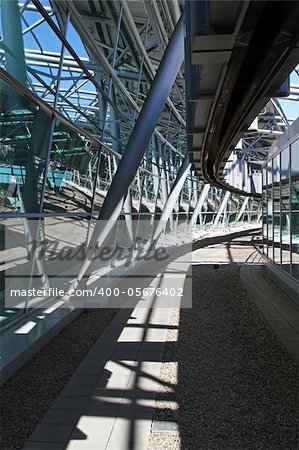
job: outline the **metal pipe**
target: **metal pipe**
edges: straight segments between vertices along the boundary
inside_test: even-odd
[[[172,212],[180,193],[187,176],[190,170],[191,164],[189,161],[189,153],[187,153],[181,166],[177,174],[177,176],[171,191],[168,197],[161,216],[157,225],[153,238],[154,242],[156,240],[164,229],[167,222]]]
[[[154,77],[155,70],[139,35],[139,33],[133,18],[129,7],[126,0],[121,0],[121,4],[123,5],[124,9],[124,13],[127,21],[131,29],[136,41],[137,47],[138,45],[139,50],[144,57],[145,62],[146,66],[152,75]],[[173,113],[179,122],[184,126],[186,126],[185,122],[181,115],[174,105],[170,98],[166,101],[173,112]]]
[[[111,66],[100,49],[95,44],[89,33],[82,25],[82,19],[75,6],[71,2],[67,2],[67,5],[61,2],[61,7],[70,9],[73,25],[80,31],[80,35],[92,53],[95,59],[109,76],[110,75],[122,96],[128,100],[132,107],[139,112],[140,109],[128,91],[125,85],[120,80],[115,71]],[[68,41],[63,38],[62,34],[54,22],[46,13],[44,8],[38,0],[32,0],[41,14],[42,14],[46,21],[66,47],[84,73],[97,88],[111,105],[115,107],[104,91],[99,86],[99,85],[91,75],[84,64],[81,63],[81,60],[69,44]],[[158,130],[155,130],[155,134],[171,149],[175,152],[181,155],[181,153],[169,142],[164,137]]]
[[[12,78],[10,74],[0,67],[0,79],[2,79],[11,86],[17,91],[31,100],[36,104],[43,110],[50,115],[55,115],[59,121],[66,125],[70,129],[75,131],[84,136],[92,142],[97,146],[101,146],[107,153],[114,154],[119,159],[120,155],[112,149],[81,128],[63,116],[47,103],[31,91]]]
[[[170,40],[169,44],[163,57],[153,83],[139,115],[123,156],[120,163],[101,211],[100,220],[108,220],[115,210],[119,202],[123,197],[126,190],[132,182],[150,139],[173,84],[184,57],[184,17],[182,16]]]
[[[188,227],[188,231],[191,231],[193,226],[196,224],[198,216],[201,213],[203,205],[205,201],[208,194],[210,188],[210,184],[205,184],[201,192],[197,203],[194,210]]]
[[[246,207],[247,207],[249,199],[249,197],[245,197],[244,201],[243,202],[239,212],[236,219],[236,222],[238,222],[241,218],[244,212]]]
[[[221,203],[218,211],[214,221],[213,228],[217,228],[222,212],[223,213],[229,199],[231,193],[230,191],[226,191],[223,199]]]
[[[155,126],[164,107],[169,94],[184,58],[184,16],[183,14],[172,35],[167,48],[164,54],[154,80],[135,125],[122,158],[105,199],[89,245],[89,250],[87,256],[80,269],[77,279],[71,285],[65,298],[68,299],[70,290],[76,288],[90,266],[95,250],[101,246],[113,228],[121,211],[124,199],[129,188],[134,178],[154,130]]]

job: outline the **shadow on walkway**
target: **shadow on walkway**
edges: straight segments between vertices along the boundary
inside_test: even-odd
[[[240,262],[234,262],[235,249],[245,248],[245,254],[249,254],[252,238],[256,239],[256,232],[252,231],[205,239],[193,245],[193,251],[210,246],[210,252],[214,251],[213,246],[220,244],[227,263],[222,264],[210,263],[194,264],[192,268],[193,288],[193,309],[180,309],[179,326],[171,324],[170,311],[156,308],[156,299],[149,308],[122,309],[113,321],[113,327],[106,330],[35,431],[26,445],[27,449],[66,449],[145,450],[151,423],[154,403],[156,399],[155,421],[177,421],[182,450],[280,449],[295,450],[298,442],[296,427],[296,367],[288,355],[251,301],[242,285],[239,274]],[[175,371],[167,380],[160,378],[160,361],[164,364],[173,363],[170,370]],[[167,341],[169,333],[178,332],[177,340]]]

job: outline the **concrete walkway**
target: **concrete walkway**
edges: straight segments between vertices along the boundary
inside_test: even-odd
[[[163,308],[159,302],[154,304],[142,298],[134,308],[121,310],[103,333],[26,443],[23,449],[111,450],[182,449],[211,450],[252,449],[295,450],[296,442],[296,366],[247,294],[244,285],[252,283],[252,273],[242,272],[243,286],[240,277],[240,269],[245,262],[259,270],[257,253],[253,257],[252,235],[245,236],[241,233],[233,236],[208,239],[196,244],[192,255],[193,275],[193,309]],[[291,324],[276,308],[276,319],[285,326],[292,326],[292,332],[299,333],[293,320]],[[293,357],[296,344],[292,333],[292,345]],[[266,295],[275,295],[275,291],[268,290]],[[175,272],[179,268],[173,263],[171,268]],[[152,283],[159,285],[159,276]]]
[[[99,338],[92,349],[76,371],[48,412],[36,428],[23,448],[34,450],[84,449],[89,450],[146,449],[150,433],[155,396],[160,382],[159,375],[172,308],[179,305],[179,298],[175,296],[171,299],[163,297],[151,297],[143,296],[133,308],[122,308]],[[186,273],[182,266],[187,267],[191,265],[190,256],[184,255],[169,263],[166,270],[158,274],[150,283],[145,278],[141,287],[158,288],[183,288],[186,284]],[[128,302],[130,306],[134,302],[131,297]],[[82,339],[84,339],[84,330],[82,330]],[[130,287],[130,280],[125,281]]]

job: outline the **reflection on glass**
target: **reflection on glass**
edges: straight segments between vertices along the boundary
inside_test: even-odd
[[[48,167],[43,207],[45,212],[90,212],[91,200],[92,196],[95,173],[93,169],[96,163],[97,157],[97,149],[92,146],[91,142],[79,133],[58,120],[56,120],[53,136],[50,157],[50,163]]]
[[[267,193],[267,232],[268,242],[267,255],[269,259],[273,260],[273,244],[272,246],[273,238],[273,189],[272,166],[272,161],[270,161],[267,165],[267,178],[268,182]]]
[[[280,155],[277,155],[273,160],[273,259],[276,264],[281,264],[280,249],[280,206]]]
[[[44,163],[50,138],[48,128],[50,118],[32,102],[17,92],[7,84],[1,81],[0,84],[0,212],[18,211],[30,213],[39,211],[39,207],[41,194],[41,179],[44,168]]]
[[[108,190],[113,178],[113,176],[117,169],[117,159],[112,155],[107,153],[101,149],[100,153],[96,156],[100,159],[98,164],[95,159],[96,154],[93,160],[92,169],[96,175],[95,178],[96,182],[96,186],[93,205],[93,213],[98,214],[100,210]]]
[[[53,137],[51,133],[52,123],[54,119],[36,105],[2,81],[0,87],[0,208],[1,212],[19,211],[29,213],[39,212],[41,207],[40,203],[43,198],[43,209],[47,212],[85,212],[89,214],[96,173],[98,150],[87,138],[58,120],[55,123]],[[44,171],[50,149],[50,162],[47,168],[46,180],[43,184]]]
[[[71,281],[77,276],[84,256],[84,251],[86,243],[89,222],[89,218],[84,217],[80,218],[61,216],[53,216],[44,218],[44,240],[43,244],[40,248],[42,253],[38,253],[43,261],[44,270],[47,275],[48,283],[48,287],[61,289],[65,292],[69,286]],[[32,297],[28,303],[28,308],[36,307],[37,304],[49,299],[46,295],[44,298],[36,298]]]
[[[267,254],[267,169],[268,168],[264,167],[262,173],[262,187],[263,185],[262,194],[262,209],[263,215],[262,213],[263,221],[262,225],[263,243],[263,252],[266,256]]]
[[[3,246],[5,245],[4,253],[1,252],[1,289],[0,298],[1,322],[0,326],[4,325],[28,310],[28,292],[32,289],[39,289],[49,287],[48,279],[43,258],[38,261],[35,257],[35,252],[33,242],[39,242],[43,231],[43,221],[25,218],[27,217],[17,216],[13,218],[1,220],[1,234]],[[20,293],[14,294],[15,290],[20,290]]]

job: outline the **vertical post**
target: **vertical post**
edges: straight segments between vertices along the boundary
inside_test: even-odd
[[[179,170],[175,181],[171,191],[169,195],[165,205],[161,216],[154,233],[153,239],[156,240],[164,229],[165,225],[171,214],[182,188],[188,174],[190,170],[191,164],[189,161],[189,154],[187,153]]]
[[[154,213],[153,219],[155,220],[156,216],[158,201],[159,201],[159,197],[161,185],[161,173],[159,169],[158,163],[158,159],[157,155],[153,156],[153,164],[152,164],[154,185],[155,202]],[[156,177],[156,182],[155,180]]]
[[[292,187],[292,157],[291,146],[290,144],[288,145],[289,161],[288,173],[289,179],[289,242],[290,264],[290,274],[292,277],[293,273],[293,258],[292,251],[293,231],[293,227],[292,206],[292,194],[293,196]],[[272,187],[273,209],[273,217],[272,221],[273,223],[272,240],[274,246],[274,205],[273,184],[274,186],[273,179],[273,158],[272,160]]]
[[[69,294],[70,290],[76,288],[89,267],[96,248],[101,246],[111,231],[121,211],[124,199],[131,183],[135,176],[152,134],[169,95],[171,89],[184,58],[184,15],[182,15],[171,37],[156,74],[149,92],[138,117],[124,153],[105,199],[97,222],[89,244],[89,250],[79,272],[78,277],[70,287],[68,292],[65,298],[69,298]]]
[[[164,204],[166,203],[167,199],[167,177],[162,158],[159,158],[159,164],[161,167],[161,186],[162,200]]]
[[[134,239],[133,232],[132,210],[132,206],[131,193],[130,188],[129,188],[126,196],[124,201],[123,208],[125,214],[125,218],[127,229],[132,243]],[[114,169],[114,173],[115,175],[117,169],[119,160],[114,156],[113,155]]]
[[[157,200],[159,193],[160,184],[160,180],[158,166],[158,158],[156,155],[152,154],[152,168],[153,184],[154,192],[156,199]]]
[[[197,180],[195,176],[193,179],[193,199],[195,206],[196,207],[198,200],[198,189]]]
[[[119,153],[121,153],[121,141],[119,121],[118,112],[111,104],[110,109],[110,127],[111,141],[113,149]],[[133,232],[132,213],[131,196],[130,189],[128,189],[127,194],[124,201],[123,207],[125,215],[125,219],[129,235],[132,242],[133,242]],[[112,55],[112,68],[114,68],[116,60],[118,42],[119,42],[120,31],[122,19],[122,13],[123,9],[122,5],[121,5],[117,23],[117,33],[114,47]],[[112,100],[113,104],[116,104],[116,98],[115,91],[111,77],[109,84],[108,93]],[[104,139],[106,122],[107,112],[106,110],[104,120],[102,134],[102,140]],[[118,164],[118,160],[114,157],[113,158],[115,170],[113,176],[115,175]]]
[[[20,9],[17,0],[2,0],[1,5],[1,18],[4,44],[6,49],[5,53],[6,71],[10,74],[18,81],[25,86],[27,86],[27,72],[24,49]],[[37,148],[36,143],[39,137],[36,133],[35,125],[37,117],[41,120],[41,114],[36,113],[33,124],[33,132],[31,145],[25,144],[27,156],[26,167],[26,174],[22,192],[22,195],[18,189],[18,193],[22,207],[22,212],[30,212],[34,213],[39,211],[38,188],[38,179],[40,174],[36,166],[34,155],[35,151],[37,155],[41,147]],[[39,221],[36,225],[35,220],[31,221],[24,217],[24,227],[28,240],[38,239],[39,229]],[[36,252],[32,259],[32,272],[34,267],[34,262],[36,262],[39,273],[42,277],[42,282],[48,286],[48,281],[44,271],[43,262],[36,258]],[[12,97],[13,104],[11,106],[15,108],[15,103],[24,104],[24,97],[15,93],[12,88],[8,94]],[[32,283],[32,276],[28,282]],[[47,126],[47,118],[45,122]]]
[[[104,98],[98,90],[99,122],[102,129],[101,140],[104,141],[107,117],[108,105],[107,101]],[[115,128],[111,134],[113,134],[112,144],[116,145],[117,147],[115,150],[120,152],[121,148],[120,142],[118,116],[117,117],[117,112],[111,105],[110,110],[110,114],[112,118],[112,122],[115,126]],[[114,68],[116,59],[118,42],[119,42],[120,31],[122,19],[122,6],[121,6],[117,24],[117,31],[116,35],[114,48],[112,54],[112,68]],[[115,104],[115,91],[112,82],[112,76],[109,81],[108,94],[111,98],[113,103]],[[95,166],[95,173],[98,182],[99,180],[98,174],[100,170],[101,158],[101,151],[99,148],[97,160]],[[97,182],[94,183],[91,206],[91,214],[93,213],[96,191],[97,186]],[[102,85],[103,93],[105,90],[105,86],[100,73],[98,73],[97,76],[99,85]],[[88,229],[88,234],[89,236],[90,223]],[[110,163],[109,160],[109,154],[108,157],[108,163]],[[116,125],[118,125],[118,129],[117,130]]]
[[[210,188],[210,184],[205,184],[201,192],[197,203],[194,210],[187,230],[191,232],[193,226],[196,224],[198,216],[201,213],[203,205],[205,201],[208,194]]]
[[[244,201],[243,202],[239,212],[236,219],[236,223],[240,220],[243,214],[244,213],[247,206],[248,205],[249,197],[245,197]]]
[[[214,221],[213,228],[217,228],[220,218],[222,214],[223,213],[229,199],[231,193],[230,191],[226,191],[223,199],[221,203],[215,219]]]

